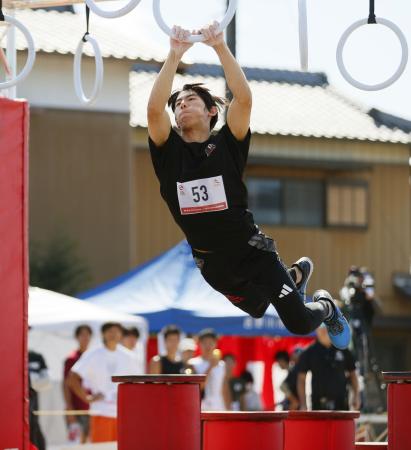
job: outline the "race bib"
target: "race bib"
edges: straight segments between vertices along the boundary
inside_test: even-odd
[[[218,211],[228,209],[228,207],[224,185],[222,176],[208,178],[195,180],[182,183],[177,182],[177,193],[181,215],[195,214]]]

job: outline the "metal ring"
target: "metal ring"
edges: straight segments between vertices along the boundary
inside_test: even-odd
[[[159,26],[168,36],[172,37],[172,30],[164,21],[161,14],[160,7],[160,0],[153,0],[153,9],[154,17],[156,21]],[[231,21],[236,11],[238,3],[238,0],[230,0],[226,13],[223,19],[219,25],[218,33],[222,32],[228,25]],[[204,36],[200,35],[193,35],[191,34],[187,41],[193,43],[197,42],[201,42],[204,40]]]
[[[34,42],[32,37],[28,29],[19,21],[13,17],[4,14],[4,21],[9,23],[13,25],[21,31],[25,38],[27,42],[27,47],[28,53],[27,60],[25,65],[21,71],[14,79],[8,80],[4,82],[0,82],[0,90],[9,88],[16,85],[26,78],[29,74],[34,64],[36,55],[35,51]]]
[[[141,0],[132,0],[123,7],[117,10],[109,11],[111,10],[104,10],[97,6],[94,0],[86,0],[87,6],[96,14],[102,17],[107,18],[117,18],[123,16],[131,11],[139,4]]]
[[[100,49],[96,40],[89,35],[85,35],[84,39],[92,45],[94,52],[96,75],[93,89],[90,97],[86,97],[83,88],[81,74],[81,67],[82,51],[84,43],[83,39],[78,44],[74,58],[74,68],[73,72],[74,78],[74,87],[77,96],[82,103],[86,105],[91,105],[96,99],[102,89],[103,81],[103,61]]]
[[[299,42],[300,62],[300,66],[302,71],[308,71],[308,34],[307,13],[306,0],[298,0],[299,22]]]
[[[392,30],[395,33],[399,40],[402,48],[402,55],[399,67],[391,77],[385,81],[374,85],[370,85],[362,83],[354,79],[348,72],[344,64],[343,57],[343,50],[349,36],[358,28],[364,25],[368,24],[368,19],[362,19],[352,24],[343,34],[338,44],[336,55],[338,68],[345,80],[356,88],[367,91],[375,91],[383,89],[389,86],[399,79],[406,67],[408,60],[408,47],[406,39],[399,27],[392,22],[386,19],[378,18],[377,23],[385,26]]]

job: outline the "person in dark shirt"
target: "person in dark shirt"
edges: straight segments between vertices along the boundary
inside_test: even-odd
[[[341,350],[333,347],[325,327],[321,327],[317,329],[317,340],[304,351],[302,352],[297,366],[298,372],[297,387],[300,405],[300,409],[307,409],[305,385],[307,372],[311,371],[312,376],[311,385],[311,401],[313,410],[349,410],[347,383],[348,378],[353,392],[351,398],[351,404],[352,408],[358,410],[360,407],[360,401],[358,379],[356,372],[355,362],[352,353],[347,349]]]
[[[181,331],[176,325],[167,325],[162,331],[166,351],[166,355],[157,355],[152,358],[149,365],[149,374],[178,374],[184,372],[184,364],[178,353],[181,335]]]
[[[228,107],[226,124],[215,134],[210,133],[217,122],[219,109],[226,103],[224,99],[214,96],[201,84],[185,84],[182,89],[171,93],[173,80],[182,56],[193,45],[187,41],[190,32],[174,26],[168,56],[154,84],[147,107],[150,152],[155,172],[160,182],[160,192],[176,222],[184,233],[191,248],[197,265],[206,281],[236,306],[256,318],[262,317],[270,304],[274,305],[285,326],[295,334],[308,334],[325,321],[333,338],[334,345],[344,348],[349,344],[350,334],[348,325],[329,293],[323,290],[318,291],[313,295],[314,302],[305,305],[306,286],[313,270],[313,263],[308,257],[302,257],[288,270],[280,259],[273,240],[260,232],[248,207],[247,190],[242,178],[247,161],[251,135],[249,127],[252,102],[252,95],[246,77],[224,41],[223,33],[218,31],[218,22],[197,32],[203,35],[205,44],[213,48],[220,60],[233,98]],[[172,128],[166,105],[171,107],[174,114],[178,132]]]
[[[92,330],[90,326],[86,325],[80,325],[75,329],[74,336],[78,343],[78,348],[71,353],[66,359],[64,363],[64,369],[63,388],[66,410],[81,410],[85,411],[89,410],[89,404],[85,402],[74,393],[68,385],[67,378],[71,369],[81,356],[88,348],[92,337]],[[87,441],[89,433],[89,415],[68,415],[66,419],[68,428],[69,440],[74,441],[79,440],[82,444]]]

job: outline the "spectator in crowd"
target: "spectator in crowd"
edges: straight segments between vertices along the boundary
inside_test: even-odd
[[[128,349],[132,351],[135,351],[138,341],[140,337],[140,333],[138,329],[135,327],[124,327],[123,332],[122,345]]]
[[[123,327],[118,322],[109,322],[102,325],[101,329],[103,340],[103,346],[85,352],[71,369],[68,378],[68,385],[73,392],[85,402],[89,403],[91,415],[90,424],[90,441],[94,443],[113,441],[117,440],[117,385],[110,380],[113,375],[135,375],[138,371],[138,365],[136,355],[121,345]],[[86,391],[83,386],[90,388],[91,394]]]
[[[290,356],[290,362],[289,371],[287,376],[281,385],[281,389],[284,393],[286,397],[285,401],[283,403],[283,410],[299,410],[299,403],[297,387],[298,369],[298,364],[299,358],[303,350],[301,347],[296,347],[292,352]]]
[[[224,355],[223,359],[225,363],[226,367],[226,373],[227,383],[229,390],[229,395],[231,399],[231,408],[229,409],[236,411],[240,410],[240,397],[244,390],[245,384],[243,378],[239,377],[235,377],[233,373],[236,363],[236,359],[234,355],[230,353]]]
[[[275,410],[288,410],[288,401],[284,392],[282,388],[284,381],[288,375],[290,364],[290,357],[288,351],[284,350],[280,350],[282,351],[277,351],[274,357],[274,363],[272,368],[273,378],[273,386],[275,405]]]
[[[290,360],[290,357],[288,352],[286,351],[278,351],[275,356],[275,362],[277,362],[281,369],[289,371]]]
[[[187,338],[182,339],[180,343],[180,348],[181,356],[183,364],[183,368],[182,373],[189,374],[194,374],[194,369],[189,363],[190,359],[194,357],[197,346],[194,340],[190,337],[185,337]]]
[[[351,397],[352,403],[351,405],[352,409],[359,410],[360,404],[359,387],[354,358],[352,354],[348,349],[340,350],[333,347],[326,328],[322,326],[317,329],[317,340],[305,350],[301,354],[298,366],[298,371],[297,388],[300,405],[300,409],[307,409],[305,386],[307,372],[311,371],[312,375],[311,388],[311,401],[313,410],[349,410],[348,400],[347,377],[349,378],[353,394]]]
[[[89,404],[76,395],[69,387],[67,381],[68,374],[73,366],[80,358],[84,352],[88,349],[92,336],[92,330],[90,326],[83,324],[75,328],[74,336],[78,343],[78,348],[71,353],[66,359],[64,363],[64,367],[63,390],[66,410],[72,411],[87,410],[89,409]],[[87,441],[89,433],[89,415],[68,415],[66,418],[68,428],[69,440],[81,443],[85,443]]]
[[[181,336],[181,329],[174,325],[168,325],[161,331],[164,337],[164,341],[166,353],[165,355],[155,355],[151,360],[149,366],[149,374],[179,374],[183,372],[183,367],[184,365],[179,354],[179,348]]]
[[[250,371],[245,371],[240,375],[244,382],[244,387],[243,391],[240,396],[240,409],[243,411],[259,411],[263,410],[260,395],[256,391],[254,385],[254,379]]]
[[[200,356],[193,358],[188,362],[194,367],[196,374],[205,374],[206,378],[203,390],[202,409],[207,410],[220,411],[230,409],[231,400],[226,394],[230,391],[227,387],[226,367],[220,356],[221,352],[216,349],[217,341],[217,335],[215,331],[211,329],[204,329],[198,335],[200,351]]]
[[[28,355],[29,388],[29,398],[30,420],[30,442],[38,448],[38,450],[45,450],[46,446],[46,442],[37,417],[33,412],[39,410],[39,404],[38,393],[46,389],[50,386],[50,382],[47,365],[42,355],[39,353],[29,350]]]

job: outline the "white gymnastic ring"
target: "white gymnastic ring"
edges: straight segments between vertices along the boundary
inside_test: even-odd
[[[172,30],[165,22],[162,17],[160,9],[160,0],[153,0],[153,13],[156,21],[159,26],[168,36],[172,37]],[[237,9],[238,4],[238,0],[230,0],[226,13],[223,19],[219,25],[218,33],[222,32],[228,25],[231,21]],[[193,35],[191,34],[187,41],[194,43],[195,42],[201,42],[205,39],[203,35]]]
[[[74,66],[73,70],[75,91],[77,96],[82,103],[86,105],[91,105],[96,99],[102,89],[103,81],[103,61],[100,49],[96,40],[87,34],[85,37],[86,41],[92,45],[94,53],[95,65],[95,80],[92,92],[90,97],[86,97],[83,88],[81,74],[81,68],[82,52],[84,44],[83,38],[81,39],[77,47],[74,59]]]
[[[13,17],[4,14],[4,21],[9,23],[13,25],[22,32],[27,42],[27,47],[28,53],[27,60],[25,65],[21,71],[14,79],[8,80],[4,82],[0,82],[0,90],[9,88],[16,85],[25,79],[29,74],[34,64],[36,55],[33,39],[28,29],[19,21]]]
[[[300,66],[302,71],[308,71],[308,36],[307,13],[307,9],[306,0],[298,0],[299,24],[299,42],[300,62]]]
[[[94,0],[86,0],[87,6],[96,14],[102,17],[107,18],[117,18],[123,16],[128,13],[132,11],[136,7],[137,7],[141,0],[131,0],[123,7],[117,10],[103,10],[96,4]]]
[[[395,33],[399,40],[402,48],[402,55],[400,64],[397,70],[390,78],[383,82],[373,85],[364,84],[354,79],[348,72],[344,64],[343,57],[343,53],[344,47],[349,36],[358,28],[368,23],[367,19],[360,20],[352,24],[343,34],[338,44],[336,54],[337,64],[340,71],[345,80],[356,88],[367,91],[374,91],[383,89],[389,86],[399,79],[406,67],[408,60],[408,47],[406,39],[399,27],[392,22],[386,19],[378,18],[377,23],[385,26],[392,30]]]

